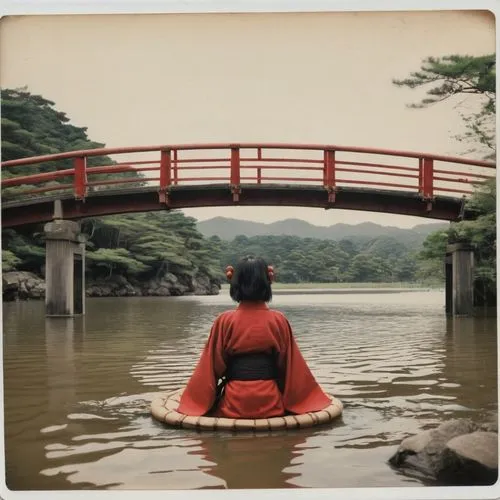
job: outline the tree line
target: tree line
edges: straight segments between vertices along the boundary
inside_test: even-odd
[[[204,237],[196,228],[196,220],[178,211],[131,214],[84,219],[81,223],[82,232],[87,235],[86,263],[89,280],[110,278],[120,276],[142,280],[162,277],[169,273],[178,276],[195,276],[199,273],[223,283],[225,265],[234,265],[244,255],[260,255],[275,267],[277,281],[285,283],[416,282],[427,284],[444,284],[444,257],[446,245],[455,241],[469,241],[476,247],[476,272],[489,289],[496,286],[495,268],[495,196],[494,183],[488,183],[472,197],[469,203],[481,212],[475,221],[465,221],[451,225],[449,230],[438,231],[428,236],[420,246],[388,236],[373,238],[334,241],[285,235],[246,236],[240,234],[230,241],[221,240],[218,236]],[[2,271],[25,270],[43,276],[45,260],[43,229],[40,225],[37,232],[4,228],[2,236]]]
[[[230,241],[222,241],[214,237],[210,238],[220,247],[221,262],[234,265],[241,256],[248,254],[261,256],[275,267],[277,281],[287,283],[315,282],[320,283],[351,282],[411,282],[416,280],[418,269],[416,253],[392,237],[384,236],[364,241],[345,239],[338,241],[304,238],[296,236],[258,236],[248,237],[241,235]]]

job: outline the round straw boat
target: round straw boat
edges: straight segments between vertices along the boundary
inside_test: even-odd
[[[262,431],[303,428],[311,427],[329,422],[340,416],[343,410],[343,403],[331,395],[327,394],[331,400],[331,404],[323,410],[301,414],[288,415],[281,417],[277,417],[258,419],[239,419],[203,416],[187,416],[176,411],[179,405],[180,398],[184,389],[180,389],[152,400],[151,409],[152,416],[157,420],[168,425],[187,429],[208,430],[253,431]]]

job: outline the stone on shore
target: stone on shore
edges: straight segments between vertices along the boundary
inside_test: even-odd
[[[220,288],[220,284],[207,276],[200,274],[193,277],[189,276],[176,276],[168,272],[165,276],[152,278],[146,281],[127,280],[124,276],[114,275],[108,278],[86,279],[86,297],[116,297],[139,296],[171,296],[196,295],[218,295]],[[21,271],[4,272],[2,276],[3,294],[3,301],[27,300],[32,299],[43,299],[45,295],[45,284],[43,279],[32,273]]]
[[[3,300],[8,301],[34,299],[42,299],[45,295],[45,284],[43,279],[30,272],[20,271],[12,271],[8,272],[2,273],[2,280]]]
[[[488,485],[496,482],[498,474],[498,433],[491,431],[497,429],[496,423],[492,423],[479,425],[468,419],[461,419],[448,421],[435,428],[404,439],[395,454],[388,461],[393,466],[412,475],[416,473],[429,479],[436,480],[447,485]]]

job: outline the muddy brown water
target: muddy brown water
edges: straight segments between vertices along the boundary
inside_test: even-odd
[[[254,435],[190,431],[166,427],[150,418],[148,406],[155,394],[182,387],[190,376],[215,316],[233,305],[226,291],[214,297],[87,299],[87,316],[73,319],[45,319],[43,302],[5,303],[3,309],[6,476],[9,489],[153,489],[425,486],[421,479],[405,477],[388,466],[387,460],[404,437],[456,417],[485,418],[497,409],[497,365],[496,318],[447,319],[444,313],[444,291],[379,292],[368,293],[358,293],[276,294],[272,305],[288,315],[301,350],[321,386],[345,402],[344,416],[330,424],[310,429]]]

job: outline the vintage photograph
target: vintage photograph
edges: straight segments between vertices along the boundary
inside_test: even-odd
[[[486,10],[182,13],[5,16],[0,21],[2,269],[5,492],[9,491],[256,489],[381,488],[451,491],[445,487],[483,487],[486,494],[498,480],[498,434],[496,224],[496,15]]]

